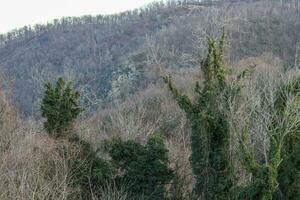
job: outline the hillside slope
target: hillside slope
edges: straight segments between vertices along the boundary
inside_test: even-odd
[[[218,33],[221,27],[225,27],[228,37],[229,44],[228,60],[232,62],[248,56],[258,56],[265,52],[271,52],[282,59],[287,67],[293,67],[298,64],[295,60],[300,43],[300,22],[299,7],[289,1],[280,4],[273,1],[254,1],[228,2],[213,4],[192,3],[192,1],[176,2],[171,1],[167,3],[154,3],[142,9],[121,13],[117,15],[101,16],[66,17],[48,24],[22,28],[0,36],[0,65],[9,80],[13,81],[13,100],[21,111],[27,116],[35,116],[39,115],[37,111],[41,88],[44,80],[54,80],[58,76],[63,76],[74,81],[75,86],[82,91],[84,103],[91,109],[104,106],[112,100],[124,98],[128,94],[144,88],[148,83],[156,81],[162,69],[176,70],[181,68],[192,67],[198,63],[199,56],[204,55],[206,36]]]

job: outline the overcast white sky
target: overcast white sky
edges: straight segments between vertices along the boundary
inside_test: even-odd
[[[1,4],[0,9],[0,33],[3,33],[11,30],[11,29],[23,27],[25,25],[33,25],[37,23],[44,23],[53,19],[58,18],[65,16],[79,16],[87,14],[95,15],[98,14],[110,14],[132,9],[140,7],[146,5],[155,0],[0,0]]]

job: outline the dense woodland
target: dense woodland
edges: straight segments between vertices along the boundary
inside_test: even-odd
[[[74,81],[75,87],[85,94],[83,100],[91,106],[92,110],[103,107],[113,99],[119,99],[138,90],[143,90],[148,84],[156,81],[156,76],[149,76],[148,71],[153,72],[158,67],[175,70],[194,67],[205,54],[206,37],[211,34],[215,35],[222,26],[226,27],[228,46],[228,61],[231,63],[250,56],[258,56],[265,52],[272,53],[283,61],[286,68],[297,65],[295,58],[299,53],[299,36],[300,32],[299,9],[298,1],[275,1],[223,1],[219,3],[198,3],[194,1],[170,1],[166,3],[153,3],[144,8],[126,12],[116,15],[100,16],[67,17],[44,24],[15,30],[0,36],[0,65],[8,79],[13,81],[13,100],[17,105],[18,109],[26,116],[39,116],[38,108],[43,80],[52,80],[59,75]]]
[[[25,27],[0,35],[0,200],[50,200],[190,200],[300,200],[300,2],[296,0],[243,0],[203,1],[184,0],[156,2],[142,8],[114,15],[67,17],[31,27]]]

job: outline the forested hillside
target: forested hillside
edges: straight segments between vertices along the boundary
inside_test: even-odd
[[[151,4],[141,9],[108,16],[89,16],[64,18],[47,24],[19,29],[0,36],[0,168],[0,200],[300,200],[300,2],[295,0],[269,1],[244,0],[200,1],[185,0]]]
[[[12,81],[13,93],[13,99],[20,111],[27,116],[39,116],[38,107],[41,94],[41,88],[44,80],[53,80],[59,75],[74,81],[75,86],[83,93],[82,101],[93,110],[102,107],[106,107],[108,101],[124,99],[128,94],[144,89],[149,83],[154,83],[160,75],[161,70],[176,70],[194,67],[200,58],[204,56],[206,37],[210,34],[216,35],[220,27],[225,27],[228,38],[228,44],[227,60],[231,63],[250,56],[258,56],[265,52],[272,53],[283,61],[286,68],[294,67],[297,63],[297,55],[299,55],[300,33],[299,6],[298,1],[248,1],[206,1],[201,3],[187,0],[189,1],[170,1],[163,3],[153,3],[143,8],[114,15],[105,16],[101,15],[95,16],[69,17],[58,19],[43,25],[38,24],[32,27],[24,27],[0,36],[0,65],[8,80]]]

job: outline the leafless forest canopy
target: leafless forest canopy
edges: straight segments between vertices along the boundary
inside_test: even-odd
[[[38,24],[32,27],[24,27],[0,36],[0,65],[7,78],[12,81],[13,91],[13,100],[17,105],[18,109],[26,116],[39,116],[38,105],[41,94],[41,87],[44,80],[53,80],[58,76],[63,76],[74,81],[75,86],[79,88],[84,94],[83,101],[93,108],[106,106],[113,99],[120,99],[127,95],[146,88],[149,84],[157,81],[158,75],[149,76],[148,71],[153,72],[160,68],[174,70],[190,69],[196,65],[205,54],[206,36],[211,35],[216,35],[221,27],[225,27],[227,35],[227,60],[231,63],[247,57],[259,56],[265,53],[271,53],[282,60],[286,69],[297,65],[297,56],[299,52],[299,36],[300,32],[299,5],[298,1],[252,1],[226,0],[218,2],[198,3],[194,1],[170,1],[166,3],[153,3],[144,8],[113,15],[104,16],[102,15],[94,16],[70,17],[54,20],[50,23],[43,25]]]
[[[203,1],[187,0],[155,2],[143,8],[114,15],[104,15],[60,18],[46,24],[39,24],[14,30],[0,36],[0,200],[76,200],[125,200],[138,199],[161,200],[210,200],[214,189],[207,186],[214,181],[208,179],[216,174],[207,170],[203,176],[197,174],[194,160],[197,145],[194,132],[201,132],[202,136],[199,146],[208,148],[197,152],[210,152],[220,162],[219,155],[227,158],[233,183],[226,195],[219,195],[225,200],[298,200],[300,196],[300,135],[300,88],[300,0],[207,0]],[[58,77],[71,81],[75,91],[80,92],[79,105],[84,109],[77,112],[71,124],[59,134],[74,134],[75,139],[71,137],[54,137],[45,126],[47,107],[42,105],[53,102],[45,100],[45,82],[50,92]],[[164,198],[137,197],[132,194],[132,182],[119,180],[137,163],[146,158],[167,172],[158,175],[160,191]],[[115,167],[114,177],[103,183],[97,181],[106,179],[107,174],[97,174],[97,179],[86,179],[78,170],[93,174],[92,162],[106,169]],[[134,156],[143,151],[141,160],[134,160],[128,168],[116,159],[127,157],[115,153],[125,146]],[[201,106],[209,112],[221,122],[225,119],[224,130],[204,124],[201,120],[214,125],[214,120],[207,119],[197,108]],[[215,80],[210,80],[209,65],[219,68]],[[220,131],[223,136],[207,139],[211,129]],[[208,182],[200,187],[200,192],[195,190],[202,176]],[[227,87],[211,85],[204,80],[219,81]],[[170,170],[172,175],[164,182],[159,179]],[[218,93],[208,101],[202,100],[211,94],[209,89]],[[222,150],[215,149],[207,145],[219,139],[220,143],[212,144]],[[140,186],[147,188],[148,180],[141,180]],[[222,46],[222,29],[225,34],[224,52]],[[68,94],[77,100],[77,95],[70,90]],[[162,135],[163,142],[155,138],[156,134]],[[158,163],[152,156],[162,155]],[[135,173],[152,168],[147,165]],[[219,43],[210,38],[221,38]],[[107,141],[113,141],[110,146],[106,146]]]

